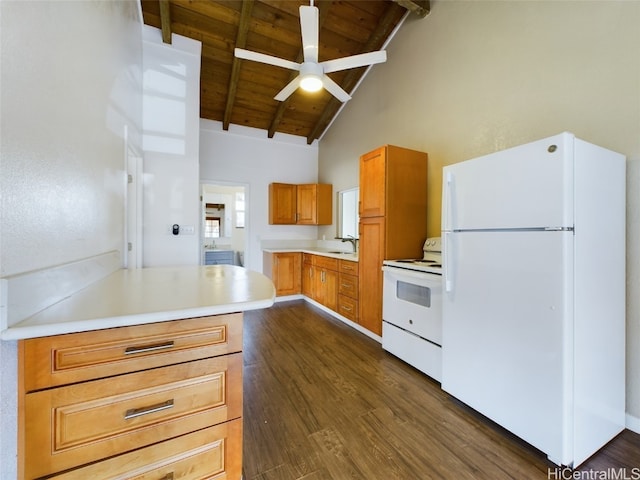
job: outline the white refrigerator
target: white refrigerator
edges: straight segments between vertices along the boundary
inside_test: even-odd
[[[580,140],[570,133],[562,134],[443,168],[442,234],[444,291],[443,300],[442,389],[539,449],[555,464],[576,467],[625,428],[625,156]]]

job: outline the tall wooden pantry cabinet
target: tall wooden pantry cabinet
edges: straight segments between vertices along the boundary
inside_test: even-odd
[[[422,248],[427,235],[427,153],[390,145],[385,145],[360,157],[359,172],[359,212],[360,216],[359,229],[360,246],[359,257],[360,290],[359,294],[360,324],[377,335],[382,334],[382,261],[386,259],[422,258]]]

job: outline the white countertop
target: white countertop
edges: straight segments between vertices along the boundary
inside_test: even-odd
[[[207,266],[163,267],[119,270],[64,299],[4,330],[0,335],[3,340],[14,340],[171,320],[244,311],[270,307],[276,298],[273,282],[261,273],[230,265]]]
[[[294,247],[290,248],[266,248],[262,251],[273,253],[292,252],[299,252],[312,254],[325,256],[335,258],[352,261],[358,261],[358,254],[354,253],[344,252],[338,253],[334,250],[307,247],[299,248]]]

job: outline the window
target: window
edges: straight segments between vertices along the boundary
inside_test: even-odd
[[[236,228],[245,228],[245,196],[244,191],[235,193]]]
[[[213,217],[207,216],[205,220],[205,229],[204,234],[205,238],[220,238],[220,217]]]

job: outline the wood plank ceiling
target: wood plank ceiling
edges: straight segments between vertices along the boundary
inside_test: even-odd
[[[309,5],[309,1],[295,0],[141,0],[144,23],[162,29],[163,41],[171,43],[171,32],[202,42],[200,109],[201,118],[222,122],[225,131],[233,124],[266,130],[270,139],[278,132],[305,137],[308,144],[319,138],[339,111],[342,104],[324,90],[310,94],[299,89],[284,102],[278,102],[273,98],[297,73],[283,68],[235,58],[233,54],[234,48],[238,47],[298,62],[302,60],[299,5]],[[408,11],[423,17],[429,12],[429,0],[315,0],[320,13],[319,62],[381,49]],[[331,78],[350,94],[366,71],[366,67],[331,73]]]

